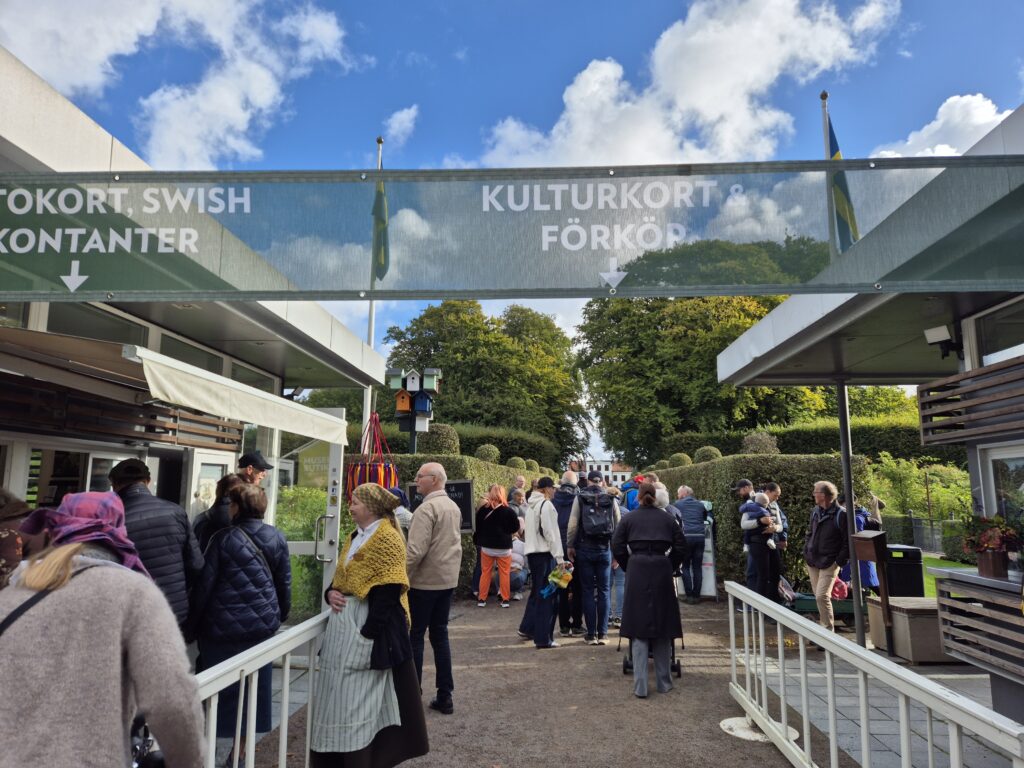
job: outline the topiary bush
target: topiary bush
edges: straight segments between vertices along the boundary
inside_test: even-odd
[[[665,460],[658,460],[653,466],[654,471],[659,471],[665,469],[669,469],[670,465],[669,461]]]
[[[691,465],[693,461],[689,455],[681,452],[678,452],[671,455],[668,460],[670,466],[674,467],[687,466]]]
[[[722,458],[722,454],[720,450],[713,446],[704,446],[699,448],[694,452],[693,459],[694,464],[698,464]]]
[[[475,457],[483,461],[497,464],[500,460],[500,452],[496,445],[485,443],[477,447],[474,453]]]
[[[518,456],[514,456],[509,458],[505,465],[509,467],[518,470],[526,470],[527,466],[525,460]]]
[[[485,443],[497,446],[502,457],[519,456],[532,456],[541,464],[549,466],[558,465],[563,459],[559,446],[554,441],[523,430],[506,427],[494,427],[457,423],[452,425],[458,432],[462,452],[467,455],[474,455],[476,448]]]
[[[526,469],[533,472],[542,472],[538,462],[533,459],[526,459],[525,462]]]
[[[774,435],[764,431],[757,431],[748,434],[744,437],[741,446],[741,453],[746,454],[775,455],[780,453],[777,441]]]
[[[455,455],[460,454],[460,441],[459,436],[455,428],[445,424],[431,423],[428,432],[420,434],[417,444],[417,452],[434,454]]]

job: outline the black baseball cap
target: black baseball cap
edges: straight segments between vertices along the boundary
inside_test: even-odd
[[[240,459],[238,464],[239,468],[253,467],[259,470],[265,471],[272,470],[274,467],[267,462],[259,450],[255,452],[244,454]]]
[[[553,488],[555,485],[554,481],[551,477],[547,476],[543,476],[538,480],[537,485],[537,489],[549,488]]]
[[[588,473],[587,478],[590,481],[604,481],[604,476],[601,472],[597,470],[593,470]]]
[[[741,488],[746,487],[753,487],[752,481],[746,478],[737,480],[732,486],[731,490],[735,491]]]
[[[151,478],[150,468],[141,460],[136,458],[130,458],[122,461],[115,465],[109,472],[108,477],[112,484],[118,486],[132,483],[149,481]]]

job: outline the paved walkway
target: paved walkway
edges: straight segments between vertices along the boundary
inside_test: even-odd
[[[680,652],[684,672],[674,691],[662,696],[652,691],[649,699],[641,701],[632,696],[631,678],[622,674],[622,651],[616,651],[614,630],[608,646],[586,646],[581,639],[558,638],[563,647],[550,651],[538,651],[514,637],[524,604],[516,603],[507,611],[492,605],[479,610],[473,602],[457,602],[452,610],[451,628],[456,684],[456,715],[448,717],[427,711],[432,753],[408,765],[504,768],[511,766],[546,765],[617,768],[640,757],[646,765],[789,765],[774,746],[741,741],[720,731],[720,721],[743,714],[729,694],[728,614],[724,604],[682,605],[687,648]],[[870,687],[872,767],[900,766],[897,694],[881,684]],[[860,763],[860,722],[856,677],[851,667],[836,662],[837,721],[842,765]],[[819,764],[828,764],[826,684],[824,654],[809,655],[813,755]],[[290,700],[289,767],[304,764],[306,673],[303,659],[296,659]],[[986,706],[990,705],[988,679],[967,666],[931,666],[913,668]],[[913,766],[927,766],[927,720],[923,709],[911,708]],[[965,765],[974,768],[1001,768],[1010,762],[967,737]],[[259,743],[257,766],[277,766],[278,740],[276,729]],[[933,733],[939,752],[936,768],[949,764],[943,752],[949,747],[945,723],[935,719]],[[791,673],[786,682],[789,706],[800,705],[799,679]],[[280,670],[275,670],[275,729],[280,721]],[[430,698],[429,682],[434,678],[428,646],[424,702]],[[773,660],[769,667],[769,689],[778,694],[778,671]],[[222,739],[217,752],[223,757],[231,743]],[[787,661],[787,668],[795,670],[797,661]]]

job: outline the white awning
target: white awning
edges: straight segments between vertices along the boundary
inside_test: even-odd
[[[141,363],[149,391],[158,400],[195,409],[205,413],[290,432],[336,444],[347,445],[346,421],[199,368],[135,345],[124,345],[123,355],[126,360]]]

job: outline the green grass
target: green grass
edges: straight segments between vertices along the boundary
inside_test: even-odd
[[[971,568],[971,566],[937,557],[923,556],[925,597],[936,597],[935,578],[926,570],[930,567],[955,568]]]

